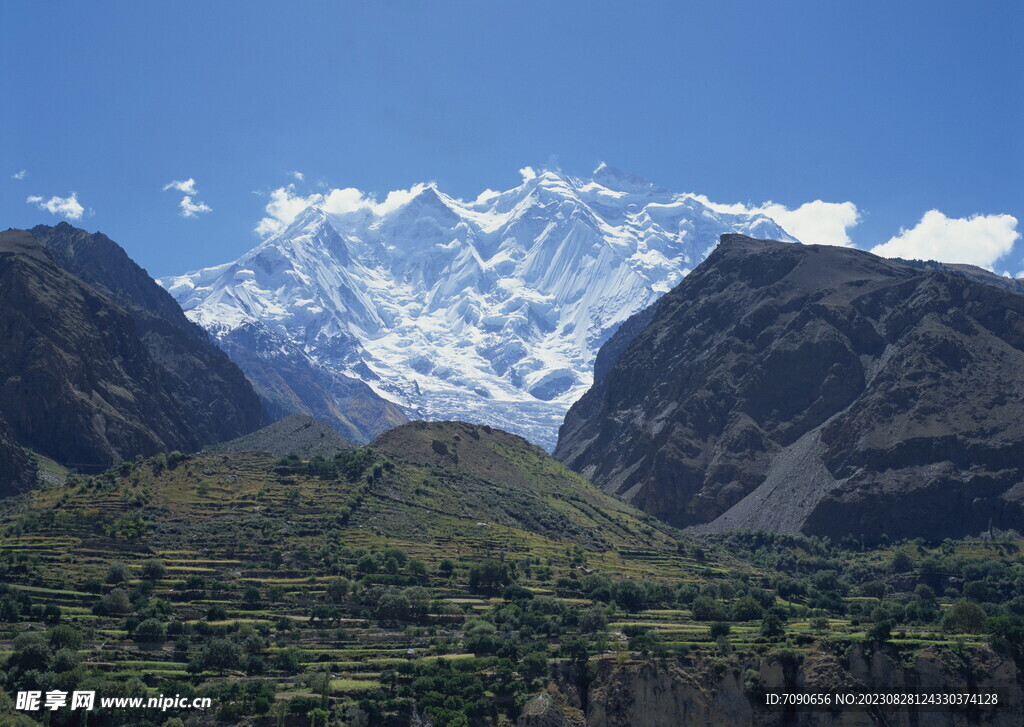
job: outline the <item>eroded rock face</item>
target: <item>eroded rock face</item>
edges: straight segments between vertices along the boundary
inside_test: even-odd
[[[1020,675],[1014,662],[987,649],[969,649],[962,656],[927,648],[907,660],[891,647],[853,646],[845,656],[827,651],[814,652],[799,661],[779,655],[731,661],[696,659],[683,664],[670,659],[618,664],[606,659],[599,664],[585,704],[586,727],[780,727],[787,724],[803,727],[872,727],[881,723],[894,727],[963,727],[967,725],[1016,726],[1024,716]],[[798,693],[866,693],[891,691],[922,693],[998,693],[1002,707],[985,710],[931,710],[918,712],[861,708],[806,711],[769,710],[764,706],[765,694]],[[556,713],[557,700],[545,694],[547,712]]]
[[[587,724],[580,710],[570,707],[560,693],[556,692],[539,695],[530,700],[524,707],[516,723],[517,727],[586,727]]]
[[[14,441],[12,433],[4,421],[0,418],[0,498],[18,494],[29,489],[35,484],[37,476],[37,468],[23,448]]]
[[[108,289],[91,285],[64,269],[34,236],[18,229],[0,233],[0,359],[0,416],[7,422],[17,443],[76,468],[101,468],[131,457],[178,449],[192,452],[201,446],[258,426],[261,414],[260,403],[239,370],[207,341],[189,337],[156,313],[146,313],[129,301],[122,306]],[[194,336],[205,336],[196,328]]]
[[[175,300],[115,242],[101,233],[92,234],[63,222],[55,226],[36,226],[30,232],[44,247],[57,265],[112,300],[132,317],[139,338],[163,374],[168,392],[179,409],[191,413],[190,424],[201,443],[221,442],[252,431],[266,422],[262,404],[243,372],[210,339],[206,331],[188,319]]]
[[[648,662],[604,671],[590,691],[590,699],[587,709],[587,724],[593,727],[676,727],[682,725],[740,725],[753,724],[754,711],[736,675],[730,672],[719,675],[704,674],[687,670],[677,664]]]
[[[827,535],[956,537],[994,527],[1024,529],[1024,297],[952,271],[922,269],[855,250],[764,241],[727,235],[715,252],[636,325],[627,325],[606,344],[594,386],[570,411],[561,430],[556,457],[609,491],[676,525],[724,529],[757,529]]]

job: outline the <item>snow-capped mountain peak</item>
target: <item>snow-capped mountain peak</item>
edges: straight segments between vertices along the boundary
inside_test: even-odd
[[[777,224],[765,216],[716,213],[691,195],[669,192],[641,178],[603,164],[586,180],[548,169],[526,175],[521,185],[503,192],[488,192],[468,202],[447,195],[432,184],[419,185],[396,204],[368,205],[336,215],[316,205],[306,208],[285,228],[233,262],[161,281],[190,315],[232,350],[232,332],[242,326],[263,326],[319,367],[364,381],[380,395],[422,418],[455,418],[492,424],[521,434],[543,446],[552,447],[565,410],[590,386],[596,350],[627,317],[650,304],[704,259],[724,232],[792,240]]]

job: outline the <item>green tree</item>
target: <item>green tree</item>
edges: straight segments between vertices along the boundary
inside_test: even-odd
[[[637,612],[646,608],[646,595],[641,584],[634,580],[630,579],[625,579],[614,584],[612,591],[613,598],[620,607],[631,612]]]
[[[375,611],[378,618],[384,620],[389,621],[400,620],[408,617],[410,609],[410,602],[404,593],[395,589],[388,589],[381,596],[379,600]]]
[[[350,581],[344,578],[335,578],[327,585],[326,592],[326,599],[334,603],[343,603],[350,590]]]
[[[515,572],[514,565],[505,561],[487,559],[471,567],[469,577],[470,588],[474,590],[491,590],[503,587],[515,580]]]
[[[242,597],[242,601],[245,606],[250,609],[256,608],[259,605],[261,596],[259,589],[253,585],[249,585],[245,590]]]
[[[728,636],[731,632],[731,628],[730,624],[722,622],[716,622],[711,624],[709,631],[710,636],[712,640],[716,640],[720,637]]]
[[[984,626],[986,618],[984,610],[977,604],[968,600],[960,600],[953,604],[942,618],[942,629],[947,632],[975,634],[981,632]]]
[[[886,619],[875,623],[867,632],[868,638],[873,641],[886,642],[891,638],[892,630],[892,622]]]
[[[731,621],[755,621],[763,618],[763,609],[760,603],[751,596],[745,596],[734,603],[731,609]]]
[[[129,599],[127,591],[123,589],[114,589],[103,598],[100,603],[107,613],[112,614],[121,614],[128,613],[131,609],[131,603]]]
[[[130,576],[130,571],[127,565],[121,561],[114,561],[109,566],[106,578],[107,584],[120,584],[129,580]]]
[[[544,678],[548,676],[548,658],[544,652],[535,651],[526,655],[520,663],[520,671],[526,679]]]
[[[227,638],[216,638],[207,643],[202,650],[201,663],[203,667],[221,672],[238,668],[241,662],[241,649],[237,644]]]
[[[154,618],[150,618],[143,621],[136,627],[133,637],[137,643],[150,643],[159,644],[166,642],[167,633],[166,626],[158,620]]]
[[[893,555],[890,564],[891,570],[895,573],[904,573],[910,571],[913,567],[913,561],[909,554],[903,550],[897,550]]]
[[[53,650],[68,649],[76,651],[82,649],[83,639],[82,634],[70,626],[66,625],[58,625],[51,629],[48,634],[48,641],[50,646]]]
[[[581,638],[576,637],[565,640],[561,645],[559,651],[562,657],[578,664],[582,664],[587,662],[591,654],[591,649],[587,641]]]
[[[782,639],[785,635],[785,626],[781,618],[776,613],[769,613],[763,618],[760,632],[763,637],[770,640],[777,640]]]
[[[151,581],[155,581],[166,577],[167,570],[163,561],[158,559],[148,559],[142,564],[141,573],[143,578]]]

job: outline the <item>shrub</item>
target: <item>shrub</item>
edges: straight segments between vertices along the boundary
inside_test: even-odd
[[[487,559],[471,567],[469,575],[469,587],[474,590],[490,590],[503,587],[515,580],[515,566],[510,563],[493,559]]]
[[[129,580],[130,576],[130,571],[127,565],[121,561],[115,561],[110,564],[106,578],[106,582],[110,584],[120,584]]]
[[[161,644],[165,642],[167,637],[166,625],[154,618],[150,618],[141,622],[136,628],[133,637],[137,643],[148,643]]]
[[[167,571],[165,564],[160,559],[147,559],[142,565],[141,572],[142,578],[153,581],[165,578]]]
[[[729,635],[731,631],[731,627],[728,623],[720,622],[716,622],[711,624],[709,631],[710,636],[712,640],[716,640],[720,637],[725,637]]]
[[[776,613],[769,613],[763,618],[760,632],[763,637],[770,640],[777,640],[785,637],[785,627],[781,618]]]
[[[327,585],[326,592],[326,599],[334,603],[342,603],[345,599],[350,589],[350,582],[344,578],[335,578]]]

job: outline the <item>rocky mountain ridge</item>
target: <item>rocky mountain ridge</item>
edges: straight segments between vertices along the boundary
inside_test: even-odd
[[[161,280],[193,320],[205,327],[281,411],[305,411],[332,422],[348,437],[350,402],[335,389],[361,385],[411,418],[471,420],[507,429],[551,450],[557,429],[569,405],[590,386],[593,361],[599,347],[622,322],[672,288],[713,249],[720,234],[733,231],[792,240],[776,223],[764,216],[717,212],[692,195],[675,193],[603,165],[585,180],[551,170],[525,177],[521,185],[505,192],[487,191],[472,202],[453,198],[432,185],[418,185],[399,202],[339,209],[325,202],[305,209],[284,229],[233,262]],[[377,435],[364,423],[356,426],[364,440]],[[364,407],[381,406],[366,395],[360,400]]]
[[[99,468],[136,456],[177,449],[192,451],[211,441],[235,436],[258,426],[263,416],[259,401],[239,370],[177,309],[177,320],[156,306],[151,311],[144,302],[147,294],[167,308],[175,305],[113,242],[64,226],[36,229],[43,241],[30,232],[12,229],[0,234],[0,323],[5,343],[0,355],[0,379],[3,383],[0,414],[10,427],[12,440],[72,467]],[[82,277],[62,267],[61,262],[82,273]],[[95,286],[82,279],[92,277]],[[50,253],[47,241],[56,247]]]
[[[923,269],[856,250],[782,243],[729,235],[708,259],[656,305],[647,324],[625,328],[608,343],[607,371],[567,415],[555,456],[605,489],[676,525],[718,529],[757,529],[834,536],[954,537],[994,528],[1024,529],[1021,505],[1024,465],[1019,456],[1024,437],[1024,296],[974,281],[956,272]]]

